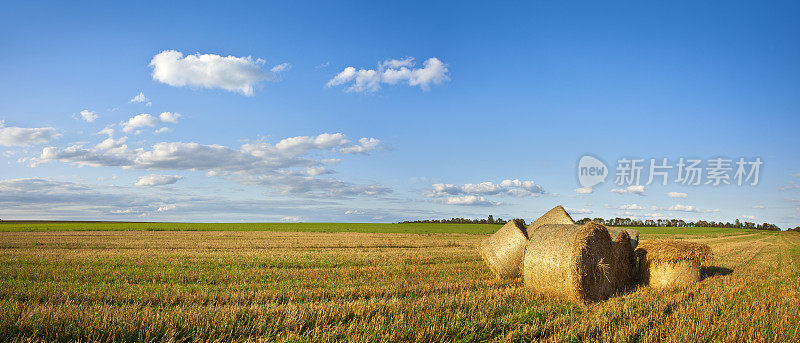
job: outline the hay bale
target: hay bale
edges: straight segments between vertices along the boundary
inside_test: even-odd
[[[614,277],[611,266],[613,255],[611,239],[606,228],[598,223],[590,222],[584,225],[565,225],[549,224],[538,227],[534,232],[529,232],[530,238],[524,255],[523,274],[525,286],[542,295],[580,303],[605,299],[614,291]]]
[[[708,245],[692,242],[673,240],[649,240],[641,243],[634,253],[637,272],[637,280],[642,283],[657,288],[669,288],[684,287],[699,282],[701,278],[700,271],[701,263],[711,258],[712,252]]]
[[[509,278],[514,278],[521,275],[523,257],[528,238],[526,228],[518,221],[512,220],[499,229],[498,231],[485,239],[478,246],[478,250],[482,258],[498,279]]]
[[[611,234],[612,240],[613,260],[612,267],[614,278],[614,288],[616,292],[620,292],[629,288],[632,283],[634,261],[633,260],[633,254],[632,239],[627,230],[614,230],[617,231]],[[609,230],[610,234],[613,231]]]
[[[537,228],[543,225],[552,224],[575,224],[574,220],[572,219],[562,206],[559,205],[550,210],[543,215],[528,226],[528,232],[532,232]]]
[[[624,228],[608,228],[609,233],[613,240],[617,240],[616,239],[622,232],[626,232],[629,234],[630,238],[632,249],[636,249],[638,245],[639,239],[639,232],[636,230]]]

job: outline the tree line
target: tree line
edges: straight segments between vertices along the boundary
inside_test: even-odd
[[[608,226],[645,227],[703,227],[732,228],[765,230],[780,231],[780,229],[776,224],[764,223],[758,224],[751,222],[741,222],[738,218],[733,222],[720,222],[701,220],[693,222],[676,219],[660,219],[636,220],[629,218],[622,218],[604,219],[599,217],[597,218],[584,218],[575,222],[578,224],[583,224],[592,221]],[[501,218],[496,219],[490,214],[487,218],[481,219],[454,218],[448,219],[419,220],[411,221],[402,221],[398,224],[417,223],[437,223],[460,224],[505,224],[507,221]],[[514,219],[520,221],[525,225],[525,219]],[[789,229],[800,231],[800,226],[794,229]]]

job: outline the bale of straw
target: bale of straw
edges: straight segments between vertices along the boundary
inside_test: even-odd
[[[478,246],[478,250],[482,258],[498,279],[509,278],[514,278],[521,275],[523,257],[528,238],[526,228],[518,221],[512,220],[499,229],[498,231],[485,239]]]
[[[537,228],[543,225],[552,224],[575,224],[574,220],[573,220],[561,205],[555,207],[547,212],[542,216],[534,221],[531,225],[528,226],[528,232],[532,232]]]
[[[612,241],[613,258],[612,269],[614,277],[614,288],[616,292],[620,292],[629,288],[632,284],[634,259],[633,258],[633,249],[632,244],[633,240],[627,230],[613,230],[617,232],[610,230]]]
[[[538,227],[534,232],[529,232],[530,238],[525,253],[523,267],[523,276],[526,287],[541,295],[579,303],[600,300],[609,296],[614,291],[614,277],[611,266],[613,255],[611,239],[605,227],[592,221],[584,225],[549,224]]]
[[[616,240],[616,237],[622,233],[623,231],[628,233],[630,237],[630,241],[631,243],[632,249],[636,249],[638,245],[639,239],[639,233],[637,230],[622,228],[608,228],[609,233],[613,239],[611,240]]]
[[[657,288],[675,288],[688,286],[701,280],[700,269],[702,263],[712,257],[712,251],[708,245],[692,242],[673,240],[649,240],[641,243],[634,253],[635,262],[637,266],[636,279],[642,283]]]

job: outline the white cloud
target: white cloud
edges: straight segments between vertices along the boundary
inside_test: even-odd
[[[466,194],[467,195],[485,196],[492,195],[522,197],[533,196],[539,196],[545,192],[543,188],[531,180],[526,180],[522,181],[517,179],[512,180],[508,179],[499,183],[485,182],[474,184],[465,184],[462,186],[440,183],[431,185],[432,189],[423,194],[427,197],[442,197]]]
[[[158,134],[170,132],[173,130],[167,127],[162,127],[154,131],[154,134]]]
[[[755,205],[751,207],[754,209],[763,209],[766,207],[762,205]]]
[[[177,123],[181,115],[177,113],[167,112],[163,112],[157,117],[147,113],[143,113],[130,118],[126,121],[120,123],[123,132],[128,133],[139,133],[138,129],[144,127],[154,127],[154,126],[166,123]],[[158,133],[164,132],[166,130],[160,129],[155,132]]]
[[[591,187],[583,187],[575,189],[575,192],[578,194],[590,194],[593,192],[593,188]]]
[[[465,196],[449,197],[445,199],[445,203],[451,205],[467,205],[471,206],[488,205],[498,205],[501,203],[491,201],[481,196],[467,195]]]
[[[177,182],[183,178],[182,176],[172,175],[163,175],[152,174],[140,177],[135,184],[135,186],[144,187],[149,187],[165,185],[173,184]]]
[[[334,172],[323,167],[332,161],[328,158],[319,158],[322,153],[346,153],[352,146],[362,146],[361,153],[365,154],[371,147],[365,147],[361,142],[353,143],[340,133],[331,134],[326,133],[316,136],[302,136],[286,138],[273,145],[262,141],[246,143],[237,148],[215,145],[178,142],[161,142],[152,145],[150,149],[141,148],[131,149],[124,143],[126,137],[116,140],[110,138],[93,147],[74,145],[66,148],[46,147],[38,158],[31,159],[30,165],[34,167],[49,162],[58,161],[86,166],[117,166],[126,169],[206,171],[208,176],[227,176],[240,183],[267,186],[279,194],[315,197],[345,197],[361,195],[372,196],[390,193],[390,189],[376,184],[358,185],[330,178],[323,179],[311,177]]]
[[[614,192],[620,194],[635,194],[643,196],[646,195],[645,192],[645,187],[642,185],[633,185],[627,187],[623,189],[611,189],[611,192]]]
[[[646,208],[636,204],[628,204],[626,205],[622,205],[618,207],[618,209],[623,210],[642,210]]]
[[[177,113],[167,112],[163,112],[159,115],[159,119],[163,122],[166,123],[177,123],[179,118],[181,117],[181,114]]]
[[[450,80],[448,75],[449,71],[446,65],[437,58],[430,58],[424,62],[422,68],[414,68],[413,57],[400,60],[388,60],[378,64],[378,69],[357,69],[353,67],[347,67],[325,84],[329,87],[350,84],[346,89],[347,92],[374,92],[380,89],[381,84],[388,84],[392,85],[403,84],[410,86],[418,86],[424,91],[428,91],[432,85],[438,85]]]
[[[300,222],[301,220],[302,219],[298,216],[286,216],[280,219],[283,222]]]
[[[95,112],[87,110],[82,110],[79,114],[81,119],[87,122],[93,122],[99,117]]]
[[[249,56],[245,57],[223,56],[212,54],[196,54],[184,56],[180,51],[168,50],[155,55],[151,61],[150,65],[153,69],[152,78],[159,82],[178,87],[184,86],[210,88],[217,88],[250,96],[254,95],[254,87],[264,81],[275,80],[274,74],[262,68],[266,62],[262,59],[254,59]],[[279,65],[272,68],[283,72],[288,66],[283,67]]]
[[[163,212],[171,210],[174,210],[178,206],[174,204],[168,204],[163,206],[162,206],[157,209],[156,212]]]
[[[113,136],[114,132],[114,129],[108,126],[98,132],[96,134],[103,135]]]
[[[61,136],[54,127],[28,128],[5,126],[4,122],[0,120],[0,145],[9,147],[14,146],[29,146],[46,143]]]
[[[566,208],[566,211],[571,214],[591,214],[592,212],[592,210],[586,209],[582,209]]]
[[[152,102],[142,93],[144,92],[140,92],[139,94],[130,99],[129,103],[145,103],[148,107],[152,105]]]
[[[270,71],[274,73],[279,73],[290,70],[291,68],[291,64],[289,63],[281,63],[271,68]]]
[[[740,217],[745,219],[754,220],[755,220],[756,217],[752,215],[741,215]]]
[[[672,211],[690,212],[705,213],[718,212],[721,210],[717,209],[701,209],[691,205],[687,205],[678,204],[671,206],[665,210]]]
[[[667,195],[668,197],[673,198],[687,198],[688,196],[688,194],[687,193],[675,192],[668,192]]]
[[[361,215],[365,214],[365,211],[361,210],[348,210],[344,212],[346,213],[344,214],[349,215]]]

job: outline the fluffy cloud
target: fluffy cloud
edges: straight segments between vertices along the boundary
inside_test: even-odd
[[[130,118],[126,121],[120,123],[123,132],[128,133],[139,133],[138,129],[144,127],[154,127],[154,126],[166,123],[177,123],[181,115],[177,113],[167,112],[162,112],[158,117],[147,113],[143,113]],[[165,131],[163,128],[156,131],[157,134]]]
[[[131,149],[125,143],[126,136],[116,140],[110,137],[93,147],[75,145],[62,149],[51,147],[44,148],[40,156],[31,160],[31,167],[55,161],[88,166],[116,166],[128,169],[205,171],[211,176],[229,176],[239,183],[269,186],[278,194],[318,197],[343,197],[359,195],[373,196],[391,193],[390,189],[377,185],[358,185],[330,178],[321,179],[314,176],[333,173],[323,166],[331,163],[330,159],[316,159],[309,156],[324,153],[365,154],[380,147],[379,140],[372,138],[361,139],[356,143],[350,141],[341,133],[286,138],[274,144],[261,141],[247,143],[235,148],[218,145],[206,145],[197,143],[165,142],[153,144],[150,149],[141,148]]]
[[[444,203],[451,205],[465,205],[470,206],[493,205],[498,205],[501,203],[491,201],[481,196],[469,195],[464,196],[449,197],[444,200]]]
[[[741,215],[740,217],[745,219],[754,220],[755,220],[756,217],[752,215]]]
[[[704,213],[718,212],[721,210],[717,209],[701,209],[691,205],[687,205],[677,204],[666,208],[666,210],[671,211],[689,212]]]
[[[95,112],[87,110],[81,110],[83,111],[79,112],[79,117],[74,117],[77,119],[81,119],[87,122],[93,122],[99,117]]]
[[[172,175],[166,175],[150,174],[139,178],[135,185],[141,187],[149,187],[156,186],[173,184],[177,182],[183,178],[182,176]]]
[[[565,208],[567,212],[574,215],[577,214],[591,214],[592,212],[592,210],[586,209],[579,209],[569,208]]]
[[[668,197],[675,198],[687,198],[687,193],[675,192],[668,192],[667,195]]]
[[[157,209],[156,208],[156,212],[163,212],[176,209],[177,207],[177,205],[173,204],[169,204],[162,206]]]
[[[300,222],[301,220],[302,219],[298,216],[286,216],[280,219],[283,222]]]
[[[620,194],[635,194],[643,196],[646,195],[645,192],[645,187],[642,185],[633,185],[622,189],[612,189],[611,192],[614,192]]]
[[[289,64],[281,64],[272,68],[272,72],[264,69],[265,60],[261,59],[254,59],[249,56],[245,57],[223,56],[212,54],[196,54],[184,56],[180,51],[168,50],[155,55],[151,61],[150,65],[153,69],[152,78],[159,82],[178,87],[184,86],[210,88],[217,88],[250,96],[254,95],[254,87],[264,81],[276,80],[274,73],[288,70]]]
[[[347,67],[328,82],[325,86],[330,87],[351,84],[346,88],[346,92],[374,92],[380,89],[382,83],[391,85],[404,84],[411,86],[418,86],[424,91],[428,91],[432,85],[438,85],[450,80],[448,75],[449,71],[446,65],[437,58],[430,58],[424,62],[422,68],[414,68],[413,57],[400,60],[388,60],[378,64],[378,69],[357,69],[353,67]]]
[[[145,103],[148,107],[152,105],[152,102],[142,93],[144,92],[140,92],[139,94],[130,99],[129,103]]]
[[[32,128],[13,127],[5,126],[3,121],[0,121],[0,145],[9,147],[14,146],[28,146],[46,143],[53,139],[60,137],[60,135],[55,128],[50,127]]]
[[[274,73],[279,73],[290,70],[291,68],[291,64],[289,63],[281,63],[283,64],[279,64],[271,68],[270,71]]]
[[[591,187],[583,187],[575,189],[575,192],[578,194],[590,194],[593,192],[593,188]]]
[[[508,179],[500,182],[499,184],[491,182],[485,182],[474,184],[465,184],[462,186],[440,183],[431,185],[433,189],[423,194],[428,197],[442,197],[458,195],[468,195],[483,196],[494,195],[519,197],[534,196],[539,196],[545,192],[543,188],[531,180],[522,181],[517,179],[512,180]]]
[[[628,204],[626,205],[622,205],[618,207],[618,209],[623,210],[642,210],[646,208],[636,204]]]

